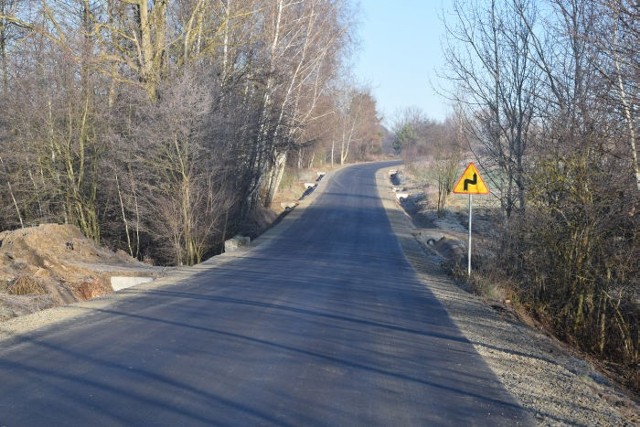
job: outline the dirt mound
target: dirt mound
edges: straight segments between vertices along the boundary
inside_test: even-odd
[[[116,253],[96,245],[90,240],[84,237],[78,228],[72,225],[44,224],[39,226],[10,231],[0,232],[0,321],[55,306],[98,297],[113,292],[109,278],[117,272],[127,271],[129,275],[140,275],[143,271],[157,276],[156,271],[121,252]]]

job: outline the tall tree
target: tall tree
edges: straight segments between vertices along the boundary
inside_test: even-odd
[[[526,187],[525,158],[529,139],[530,127],[535,113],[534,94],[537,90],[540,71],[531,60],[532,52],[532,27],[536,21],[535,3],[525,0],[513,0],[503,1],[493,0],[489,3],[479,2],[456,2],[454,7],[455,21],[447,26],[450,43],[446,53],[450,69],[459,88],[453,95],[468,119],[465,124],[474,140],[482,142],[483,151],[476,154],[484,160],[480,163],[490,172],[486,175],[500,192],[500,197],[505,214],[508,218],[515,209],[524,210],[526,203],[525,193]]]

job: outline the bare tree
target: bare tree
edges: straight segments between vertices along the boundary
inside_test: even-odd
[[[638,101],[640,93],[640,82],[638,78],[640,70],[637,47],[640,42],[640,13],[636,4],[625,0],[602,0],[601,4],[597,30],[587,35],[590,43],[594,44],[601,54],[599,70],[613,88],[611,99],[615,111],[619,111],[623,118],[626,125],[626,138],[628,145],[628,155],[638,190],[640,190],[640,170],[638,165],[637,120]]]
[[[335,128],[335,133],[332,137],[331,162],[333,164],[336,150],[338,156],[339,164],[345,164],[349,158],[354,157],[362,161],[362,155],[353,155],[359,152],[361,147],[366,146],[380,140],[380,120],[377,116],[375,100],[367,89],[358,88],[349,84],[340,87],[336,100],[334,115],[336,121]]]
[[[464,139],[460,131],[460,117],[449,118],[444,122],[439,122],[429,119],[424,112],[416,108],[408,108],[401,113],[394,126],[395,139],[394,144],[396,150],[401,152],[408,170],[426,190],[433,185],[437,188],[436,211],[439,216],[443,215],[446,207],[448,198],[453,189],[465,151],[462,143]]]
[[[437,126],[433,135],[434,141],[434,145],[431,172],[437,184],[438,194],[436,206],[438,215],[442,216],[447,205],[448,199],[458,178],[460,166],[463,160],[465,152],[463,145],[464,137],[461,131],[461,118],[453,116]]]
[[[481,160],[481,164],[488,172],[487,177],[500,192],[503,209],[508,218],[515,209],[524,210],[526,203],[525,193],[526,189],[525,159],[529,138],[530,127],[535,113],[534,95],[537,91],[539,68],[531,61],[532,51],[532,28],[536,20],[535,3],[525,0],[515,0],[503,1],[493,0],[488,4],[481,2],[457,2],[454,8],[455,22],[448,25],[450,45],[446,52],[449,67],[460,89],[452,95],[468,119],[464,125],[472,139],[481,142],[484,151],[475,153]]]
[[[215,251],[226,235],[237,232],[251,215],[272,202],[291,153],[314,153],[327,133],[317,125],[333,115],[331,89],[351,39],[352,10],[349,1],[319,0],[189,0],[174,2],[163,0],[44,0],[36,2],[21,0],[0,0],[0,71],[2,82],[3,121],[0,125],[0,142],[3,148],[0,199],[10,208],[4,224],[12,227],[46,221],[64,221],[78,225],[86,235],[141,258],[147,255],[165,262],[190,264]],[[345,156],[362,156],[376,140],[367,136],[366,143]],[[154,243],[172,241],[172,245],[154,253]],[[25,95],[18,100],[8,96],[17,91]]]

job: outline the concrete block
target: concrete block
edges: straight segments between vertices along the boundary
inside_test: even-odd
[[[113,291],[117,291],[131,287],[139,284],[153,281],[155,279],[152,277],[126,276],[112,276],[110,280]]]
[[[282,209],[289,210],[294,208],[298,205],[297,204],[296,202],[281,202],[280,204]]]
[[[224,248],[225,252],[232,252],[240,249],[240,248],[249,246],[251,241],[250,237],[246,236],[237,235],[232,238],[228,240],[226,240],[224,244]]]

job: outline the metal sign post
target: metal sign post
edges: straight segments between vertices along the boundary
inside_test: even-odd
[[[473,162],[469,164],[456,184],[453,189],[453,193],[460,194],[469,194],[469,209],[468,232],[468,277],[471,273],[472,236],[472,194],[488,194],[489,191]]]
[[[469,210],[468,233],[468,275],[470,278],[471,272],[471,255],[472,233],[472,194],[469,194]]]

